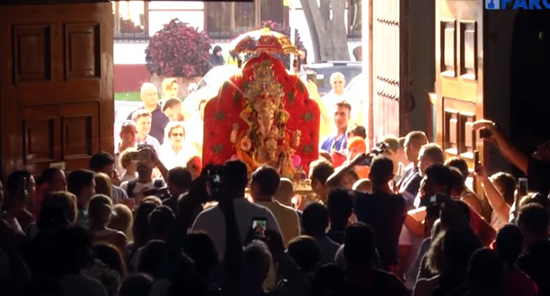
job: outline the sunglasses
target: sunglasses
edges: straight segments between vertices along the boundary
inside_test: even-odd
[[[173,133],[170,135],[174,137],[178,136],[183,137],[184,135],[184,133]]]
[[[343,81],[335,81],[332,83],[337,84],[343,84]]]

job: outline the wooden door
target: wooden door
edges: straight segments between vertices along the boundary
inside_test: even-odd
[[[393,134],[397,136],[406,134],[409,130],[410,98],[410,87],[408,43],[408,1],[402,0],[372,0],[372,77],[372,118],[369,130],[369,138],[372,137],[372,143],[376,143],[379,137],[389,134]]]
[[[113,152],[114,103],[113,98],[113,33],[111,3],[106,3],[87,4],[9,5],[0,6],[0,53],[1,159],[3,176],[15,169],[27,169],[36,174],[53,164],[67,169],[86,168],[90,157],[100,150]]]
[[[471,126],[474,121],[483,117],[483,32],[483,9],[484,5],[481,0],[436,0],[436,92],[437,96],[436,111],[437,142],[443,147],[448,157],[455,156],[460,156],[468,162],[471,169],[473,169],[473,150],[483,151],[483,143],[472,130]],[[484,153],[480,153],[482,160]]]

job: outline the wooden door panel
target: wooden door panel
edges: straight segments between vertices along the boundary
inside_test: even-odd
[[[45,25],[37,25],[33,26],[14,26],[13,31],[14,37],[13,59],[14,69],[14,83],[17,85],[29,82],[48,82],[52,80],[51,40],[51,26]]]
[[[2,139],[1,156],[3,175],[14,169],[25,168],[37,174],[53,162],[64,162],[67,169],[87,167],[90,156],[101,150],[114,152],[113,132],[114,116],[112,50],[113,46],[112,11],[111,3],[88,3],[83,4],[23,5],[0,6],[0,86]]]
[[[482,38],[483,10],[483,4],[481,0],[436,0],[436,7],[436,38],[436,85],[437,102],[436,106],[437,136],[437,142],[445,149],[447,156],[461,156],[467,161],[471,169],[473,169],[473,150],[483,151],[483,142],[478,140],[470,127],[477,118],[483,118],[483,57]],[[483,159],[483,152],[480,157]]]

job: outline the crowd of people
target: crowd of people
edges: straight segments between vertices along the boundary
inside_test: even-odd
[[[441,146],[430,142],[423,131],[413,131],[401,138],[391,135],[384,136],[378,145],[368,149],[365,127],[353,122],[353,104],[345,101],[343,75],[332,76],[333,92],[317,100],[324,103],[325,128],[319,158],[310,164],[309,178],[314,198],[308,199],[296,193],[292,181],[281,177],[275,168],[263,165],[250,175],[247,166],[239,160],[230,160],[222,165],[201,164],[200,153],[202,141],[199,136],[190,136],[182,119],[188,116],[177,95],[177,81],[168,79],[162,84],[164,99],[161,105],[155,85],[145,84],[141,91],[143,106],[131,113],[122,125],[115,153],[99,152],[90,159],[89,167],[68,171],[50,167],[34,177],[27,171],[11,171],[0,190],[0,295],[124,296],[175,295],[408,295],[423,296],[456,295],[513,296],[550,295],[550,243],[549,239],[550,141],[542,144],[531,157],[521,154],[491,120],[481,120],[473,123],[473,130],[486,130],[488,144],[493,142],[506,158],[527,176],[519,180],[505,171],[490,175],[480,161],[472,172],[464,158],[447,158]],[[476,192],[470,186],[472,176],[482,183],[483,192]],[[192,110],[200,114],[202,102]]]

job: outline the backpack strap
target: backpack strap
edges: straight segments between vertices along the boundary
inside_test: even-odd
[[[133,181],[129,181],[128,184],[126,191],[129,198],[133,198],[135,197],[134,190],[137,184],[137,180],[131,180]]]

